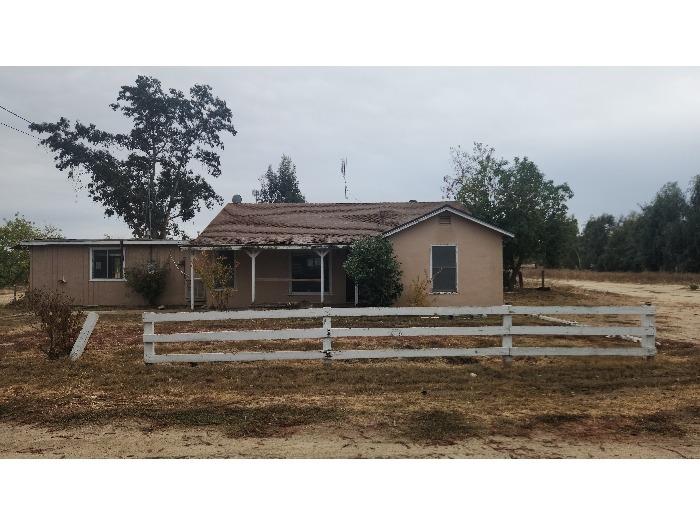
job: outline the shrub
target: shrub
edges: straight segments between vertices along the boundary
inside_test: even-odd
[[[195,257],[193,262],[196,273],[200,278],[208,293],[212,300],[212,304],[215,309],[226,309],[228,306],[228,300],[234,289],[229,285],[233,280],[235,269],[238,265],[238,261],[235,262],[235,267],[229,266],[223,257],[217,256],[212,252],[204,252]]]
[[[699,285],[694,283],[689,285],[690,290],[694,291],[698,290],[699,286]]]
[[[150,306],[155,306],[159,298],[165,290],[167,277],[169,270],[167,264],[161,266],[156,262],[151,260],[142,266],[131,267],[125,269],[127,284],[147,301]]]
[[[407,291],[407,302],[409,306],[416,307],[421,307],[430,306],[431,301],[429,292],[431,281],[426,271],[423,278],[419,275],[411,281]]]
[[[393,248],[390,242],[381,236],[367,237],[354,241],[344,265],[345,272],[354,282],[358,283],[360,303],[370,306],[390,306],[403,292],[400,265],[393,252]]]
[[[50,359],[55,359],[69,354],[76,339],[81,329],[82,321],[82,311],[72,306],[72,299],[60,292],[52,290],[37,289],[29,291],[26,296],[28,308],[37,316],[41,329],[48,341],[48,346],[39,348]]]

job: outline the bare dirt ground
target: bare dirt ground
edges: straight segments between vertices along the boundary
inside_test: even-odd
[[[286,437],[248,438],[230,438],[216,430],[187,429],[150,430],[134,425],[83,427],[78,430],[54,431],[34,426],[0,424],[0,457],[30,458],[34,457],[53,458],[274,458],[537,458],[692,458],[698,456],[700,445],[695,441],[684,441],[661,437],[654,439],[603,440],[598,443],[563,437],[556,434],[539,433],[526,437],[496,435],[486,438],[467,438],[451,444],[431,444],[389,440],[379,434],[374,436],[346,429],[330,427],[304,430]]]
[[[693,291],[687,286],[675,284],[642,284],[622,282],[604,282],[584,280],[551,280],[555,286],[572,286],[584,290],[623,296],[637,302],[650,302],[657,307],[657,323],[662,327],[663,337],[671,339],[698,343],[700,339],[700,290]]]
[[[313,362],[269,362],[199,365],[143,365],[140,315],[132,311],[102,316],[82,358],[77,362],[47,360],[39,351],[42,340],[28,313],[0,307],[0,457],[670,457],[700,457],[700,350],[693,331],[679,325],[674,309],[697,314],[699,307],[686,297],[671,298],[675,292],[655,294],[654,302],[665,309],[658,321],[660,348],[653,362],[637,358],[523,358],[504,369],[499,359],[410,359],[323,363]],[[611,282],[602,292],[587,286],[575,287],[556,283],[550,292],[528,289],[507,296],[513,304],[639,304],[646,299],[622,288],[611,294]],[[401,346],[495,344],[487,338],[422,338],[399,339]],[[271,351],[283,346],[317,351],[317,341],[246,343],[229,347]],[[367,348],[386,346],[390,341],[368,338],[361,343]],[[579,338],[574,344],[591,345],[591,338]],[[255,328],[279,327],[279,320],[270,325],[254,324]],[[605,340],[605,344],[630,345],[623,341]],[[571,344],[572,340],[559,340],[555,344]]]
[[[14,292],[12,289],[0,288],[0,306],[8,304],[13,301],[14,297]],[[17,295],[18,299],[22,297],[24,292],[20,290]]]

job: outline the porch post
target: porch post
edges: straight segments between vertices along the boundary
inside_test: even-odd
[[[195,293],[194,284],[195,280],[194,275],[194,263],[193,265],[194,257],[194,252],[192,249],[190,252],[190,309],[194,311],[194,299]]]
[[[320,256],[321,260],[321,281],[320,296],[320,300],[322,304],[324,303],[325,283],[325,271],[324,258],[328,253],[329,249],[320,249],[315,252]]]
[[[255,303],[256,295],[256,258],[260,251],[261,250],[246,250],[251,259],[251,303]]]

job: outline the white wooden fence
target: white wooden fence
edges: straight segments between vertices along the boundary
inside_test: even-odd
[[[502,356],[506,362],[515,356],[652,356],[656,354],[655,333],[655,310],[654,306],[621,307],[544,306],[537,307],[504,305],[492,307],[327,308],[314,308],[294,310],[185,312],[169,313],[143,313],[145,363],[323,359],[336,360],[370,358],[464,356]],[[501,336],[501,346],[480,348],[423,348],[415,349],[333,350],[332,340],[341,337],[401,337],[405,336]],[[290,340],[294,339],[321,339],[322,344],[318,351],[296,351],[196,353],[156,354],[156,343],[270,340]],[[266,330],[248,330],[155,334],[155,324],[166,322],[211,321],[264,319],[286,319],[290,318],[318,318],[323,324],[317,328],[301,328]],[[332,318],[407,316],[479,316],[494,315],[503,317],[501,325],[467,326],[377,327],[354,327],[332,328]],[[640,347],[527,347],[513,346],[513,336],[636,336],[640,338]],[[513,315],[640,315],[641,326],[591,326],[513,325]]]

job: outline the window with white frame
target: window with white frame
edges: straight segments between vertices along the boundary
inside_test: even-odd
[[[431,251],[432,289],[433,293],[448,293],[457,291],[457,259],[456,246],[432,246]]]
[[[303,252],[292,252],[290,266],[291,279],[290,288],[290,293],[320,293],[321,267],[321,256],[312,251],[305,251]],[[323,258],[324,264],[324,292],[330,293],[330,269],[329,265],[330,253]]]
[[[91,278],[103,280],[117,280],[124,279],[124,273],[122,251],[120,248],[93,248],[91,251]]]

